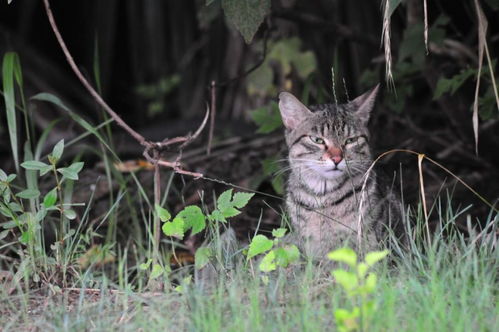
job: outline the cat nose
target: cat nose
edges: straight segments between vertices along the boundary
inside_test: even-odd
[[[338,165],[343,159],[343,157],[342,150],[338,148],[334,147],[330,147],[327,151],[327,156],[333,161],[335,165]]]

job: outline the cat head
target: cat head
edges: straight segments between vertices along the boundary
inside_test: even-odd
[[[369,167],[372,159],[368,142],[369,134],[367,127],[370,115],[374,105],[379,86],[379,85],[348,103],[339,105],[333,104],[324,104],[307,107],[291,94],[287,92],[281,92],[279,96],[279,107],[282,119],[286,129],[285,135],[289,151],[289,161],[293,171],[306,175],[314,176],[326,179],[336,179],[346,175],[365,173]]]

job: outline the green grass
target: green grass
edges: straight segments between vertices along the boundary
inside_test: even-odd
[[[318,331],[336,329],[334,313],[337,308],[350,308],[354,305],[328,272],[302,260],[299,266],[288,270],[279,269],[266,275],[259,273],[257,261],[234,269],[208,291],[193,282],[187,282],[191,269],[187,267],[162,275],[149,284],[150,271],[139,267],[153,256],[152,206],[146,190],[152,183],[141,183],[134,173],[124,175],[115,169],[113,162],[119,160],[113,150],[105,116],[101,125],[92,125],[68,109],[59,98],[48,94],[39,94],[30,100],[49,102],[62,108],[85,132],[65,146],[69,147],[91,134],[100,142],[100,157],[104,162],[107,179],[119,185],[118,194],[110,199],[108,212],[95,223],[89,223],[89,212],[93,205],[93,195],[76,225],[64,220],[66,228],[59,231],[65,235],[61,249],[51,249],[51,243],[45,243],[47,228],[59,229],[60,219],[56,209],[33,224],[32,236],[24,244],[17,240],[24,226],[2,230],[9,221],[0,214],[0,269],[7,268],[9,273],[0,272],[0,330],[95,331],[123,330],[166,331]],[[417,223],[407,249],[395,248],[389,259],[375,267],[379,283],[372,297],[377,305],[374,317],[364,331],[499,331],[499,250],[497,244],[498,215],[491,213],[485,224],[490,226],[487,234],[476,232],[465,238],[450,227],[467,211],[452,209],[449,197],[446,204],[437,204],[431,211],[432,220],[439,220],[441,225],[430,243],[423,238],[424,217],[420,207],[407,217]],[[16,164],[31,159],[47,161],[41,152],[50,128],[36,140],[32,134],[24,148],[24,155]],[[92,258],[113,256],[115,261],[101,266],[90,260],[90,268],[79,268],[77,262],[96,243],[102,243],[101,254]],[[21,170],[10,188],[17,193],[26,188],[37,189],[40,179],[34,172]],[[8,116],[13,119],[16,111],[28,114],[24,100],[20,106],[14,103],[13,89],[2,92],[9,101]],[[37,213],[41,208],[41,197],[22,199],[22,213]],[[22,91],[22,81],[15,77],[21,68],[8,61],[2,79],[11,82],[16,81]],[[170,243],[163,237],[160,266],[168,265]],[[162,203],[171,195],[180,195],[180,191],[172,185],[173,174],[167,181]],[[70,204],[73,189],[79,183],[66,181],[63,194]],[[17,129],[11,121],[8,125],[12,146],[17,147]],[[31,128],[31,119],[26,115],[26,132]],[[98,233],[103,225],[107,226],[107,232]],[[128,223],[118,222],[123,215]],[[34,155],[31,147],[36,147]]]
[[[335,325],[333,313],[336,308],[350,306],[340,287],[326,273],[322,273],[312,264],[303,263],[301,267],[287,272],[281,271],[269,274],[268,284],[264,282],[254,266],[242,267],[232,273],[230,279],[219,280],[219,284],[210,291],[202,290],[194,284],[185,285],[182,293],[175,290],[175,286],[167,282],[164,291],[153,293],[129,291],[134,285],[119,288],[97,273],[90,275],[92,280],[85,280],[85,276],[74,285],[82,290],[60,292],[47,289],[28,292],[20,288],[16,295],[6,295],[4,287],[0,291],[0,307],[12,313],[0,315],[0,326],[13,330],[28,328],[75,331],[81,330],[104,331],[114,329],[134,331],[141,328],[148,331],[160,330],[213,331],[314,331],[331,329]],[[376,271],[379,278],[378,287],[374,295],[377,311],[367,331],[495,331],[499,329],[499,303],[498,292],[499,250],[486,243],[472,246],[459,235],[454,234],[445,239],[435,239],[431,248],[416,248],[401,257],[393,257],[394,262],[381,264]],[[83,290],[85,285],[96,284],[101,291],[89,293]]]

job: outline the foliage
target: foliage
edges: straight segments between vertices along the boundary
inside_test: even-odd
[[[348,297],[353,302],[358,302],[350,310],[343,308],[336,309],[334,313],[337,326],[340,332],[355,331],[369,331],[370,323],[376,312],[376,305],[373,299],[369,299],[370,295],[375,291],[377,282],[377,275],[367,271],[371,268],[378,262],[385,258],[389,254],[389,250],[371,252],[367,253],[364,262],[358,262],[356,253],[352,249],[344,247],[328,253],[328,258],[333,261],[347,264],[351,270],[338,269],[334,269],[331,273],[337,283],[341,286]]]
[[[273,240],[269,239],[265,235],[259,234],[253,237],[250,243],[247,255],[248,260],[256,256],[266,253],[263,257],[259,265],[259,269],[263,272],[268,272],[276,270],[277,266],[285,268],[289,265],[296,262],[299,259],[300,255],[298,248],[294,244],[286,245],[280,245],[280,241],[284,236],[286,232],[286,228],[279,228],[273,230],[272,234],[274,238]]]
[[[243,1],[233,0],[221,0],[222,7],[227,18],[236,28],[241,34],[248,45],[252,40],[259,27],[270,10],[270,0],[247,0]],[[210,1],[209,4],[214,1]]]

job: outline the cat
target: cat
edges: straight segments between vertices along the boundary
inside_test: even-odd
[[[346,104],[324,104],[307,107],[289,92],[279,93],[279,108],[285,129],[285,137],[288,150],[290,173],[287,183],[286,198],[286,207],[294,233],[293,237],[305,255],[317,259],[324,259],[331,250],[347,245],[359,251],[365,252],[381,248],[390,228],[399,238],[403,233],[401,222],[402,211],[400,201],[389,185],[384,185],[380,176],[373,170],[365,177],[373,161],[369,140],[368,122],[379,90],[377,86]]]

